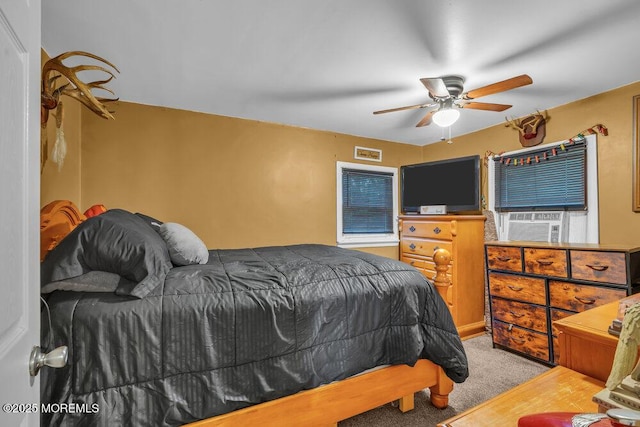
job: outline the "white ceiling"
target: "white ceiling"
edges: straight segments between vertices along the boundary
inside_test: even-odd
[[[107,59],[117,66],[121,73],[109,84],[120,100],[285,124],[418,145],[423,145],[439,141],[444,132],[434,124],[420,128],[414,127],[427,110],[409,110],[373,116],[372,111],[429,102],[428,92],[418,79],[453,74],[464,76],[466,91],[525,73],[531,76],[534,84],[477,99],[482,102],[513,104],[512,108],[501,113],[464,109],[451,130],[454,137],[504,122],[505,117],[520,117],[625,85],[640,80],[640,1],[634,0],[429,0],[231,0],[153,0],[42,0],[42,47],[51,57],[70,50],[87,51]]]

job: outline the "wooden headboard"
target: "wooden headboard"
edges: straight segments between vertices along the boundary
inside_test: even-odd
[[[42,261],[49,251],[53,249],[59,242],[79,224],[87,218],[78,209],[75,204],[68,200],[57,200],[48,204],[41,209],[40,222],[41,241],[40,260]]]

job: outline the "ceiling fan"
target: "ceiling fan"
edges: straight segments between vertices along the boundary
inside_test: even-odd
[[[465,108],[500,112],[512,107],[512,105],[477,102],[472,102],[474,99],[531,84],[532,80],[530,76],[524,74],[469,91],[463,92],[464,77],[454,75],[449,75],[436,78],[421,78],[420,80],[427,89],[433,102],[389,109],[376,111],[372,114],[380,114],[405,110],[439,107],[430,111],[417,123],[416,127],[428,126],[432,121],[442,127],[448,127],[458,119],[460,113],[457,108]]]

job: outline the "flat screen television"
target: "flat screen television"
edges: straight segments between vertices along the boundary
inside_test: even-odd
[[[481,212],[480,201],[480,155],[470,156],[416,164],[401,166],[401,203],[403,214],[415,214],[420,213],[420,206],[439,205],[446,205],[446,213],[477,213]]]

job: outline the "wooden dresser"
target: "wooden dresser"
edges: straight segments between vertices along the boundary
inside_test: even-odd
[[[452,284],[449,289],[446,300],[459,333],[463,337],[480,333],[485,330],[484,315],[484,263],[483,259],[484,225],[485,217],[481,215],[408,215],[399,217],[400,237],[400,260],[410,264],[420,270],[428,279],[433,280],[435,273],[435,264],[433,260],[433,254],[436,249],[443,248],[451,253],[451,261],[448,275]]]
[[[574,314],[615,301],[640,290],[640,248],[621,245],[567,244],[514,241],[510,242],[488,242],[485,246],[494,344],[517,351],[550,364],[558,363],[560,355],[557,338],[558,332],[553,322]]]
[[[569,316],[555,322],[554,327],[558,330],[559,346],[560,351],[559,364],[573,370],[605,382],[609,376],[618,342],[618,337],[609,333],[608,329],[613,319],[617,316],[619,303],[616,301],[593,309],[588,311]]]

